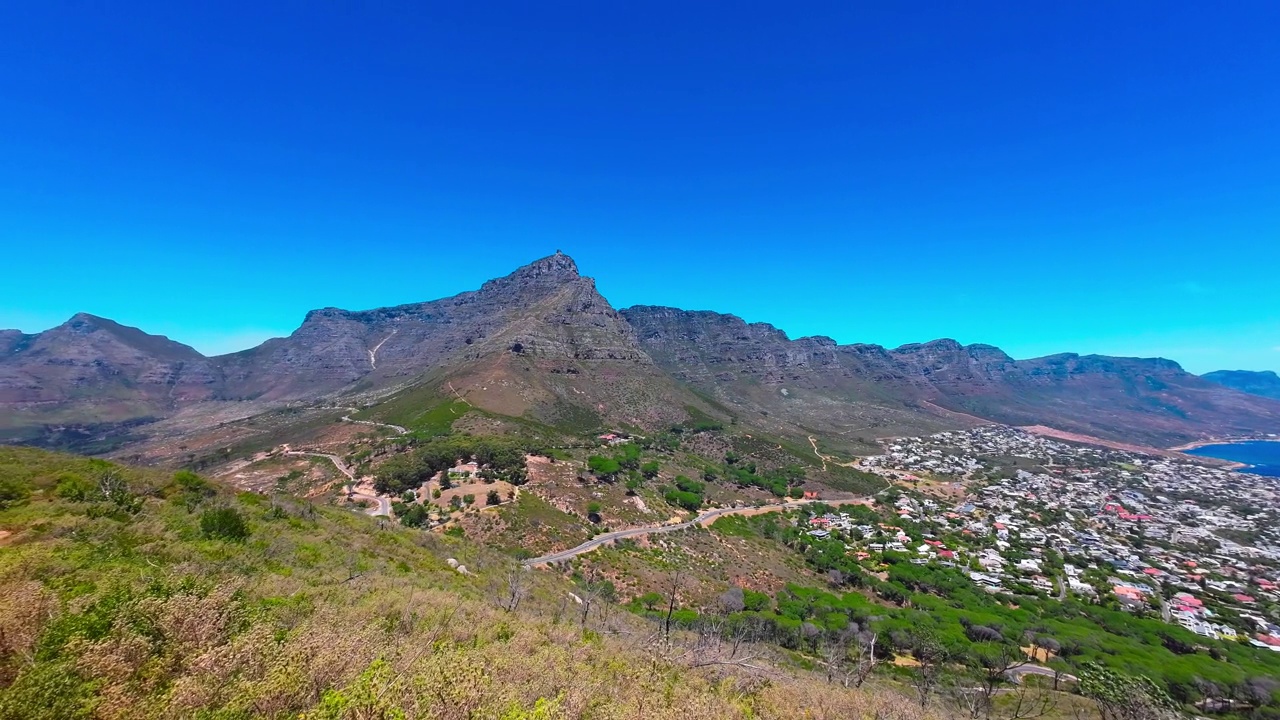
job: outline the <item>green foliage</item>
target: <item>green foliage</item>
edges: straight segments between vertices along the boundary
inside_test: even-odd
[[[471,459],[490,470],[495,478],[520,486],[526,481],[525,454],[538,450],[526,441],[516,438],[482,438],[460,435],[432,439],[420,444],[411,452],[398,455],[379,466],[375,474],[375,486],[380,493],[397,494],[416,488],[442,471],[455,467],[460,460]]]
[[[393,511],[403,525],[410,527],[422,527],[427,525],[429,521],[429,515],[427,509],[421,505],[416,503],[401,506],[403,508],[393,507]]]
[[[593,455],[588,458],[588,466],[591,471],[599,477],[606,478],[611,478],[617,474],[621,468],[621,464],[616,460],[612,458],[597,455]]]
[[[37,664],[19,675],[14,683],[0,692],[0,720],[76,720],[92,718],[97,701],[95,694],[95,684],[84,680],[77,672],[72,661]]]
[[[56,497],[74,501],[88,501],[92,496],[96,489],[91,483],[78,473],[65,472],[59,474],[54,490]]]
[[[218,539],[235,542],[244,541],[249,535],[249,529],[243,517],[237,509],[230,507],[218,507],[204,511],[200,516],[200,524],[201,532],[208,538]]]
[[[30,489],[26,484],[19,480],[14,478],[0,478],[0,510],[21,504],[27,500],[31,493]]]
[[[656,592],[648,592],[636,598],[634,602],[639,604],[649,611],[653,611],[657,605],[663,602],[663,596]]]
[[[705,432],[710,432],[723,430],[725,424],[692,405],[686,405],[684,408],[689,417],[689,421],[682,426],[679,426],[679,431],[688,430],[694,433]]]
[[[704,503],[705,484],[691,479],[682,475],[675,478],[675,487],[665,487],[663,497],[667,502],[690,511],[697,511]]]
[[[768,594],[748,589],[744,589],[744,607],[745,611],[762,612],[769,610],[774,603]]]
[[[804,482],[805,471],[797,465],[789,465],[785,467],[765,472],[759,473],[754,463],[750,463],[744,466],[729,467],[727,473],[729,479],[741,488],[754,487],[766,490],[778,497],[786,497],[793,487]]]
[[[1148,677],[1127,675],[1095,663],[1086,663],[1079,674],[1079,689],[1081,694],[1095,701],[1103,713],[1103,717],[1141,719],[1158,717],[1162,713],[1174,714],[1178,706],[1168,694]]]
[[[486,504],[490,506],[499,505],[501,501],[500,493],[496,490],[489,490],[486,497]]]
[[[639,469],[641,474],[647,479],[653,479],[657,477],[660,471],[661,465],[656,461],[649,461],[640,465]]]

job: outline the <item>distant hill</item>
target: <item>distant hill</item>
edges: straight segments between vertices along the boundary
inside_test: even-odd
[[[1204,374],[1202,378],[1208,381],[1243,392],[1275,399],[1280,399],[1280,377],[1273,371],[1220,370]]]
[[[164,416],[182,405],[213,399],[223,392],[223,373],[217,362],[205,357],[189,346],[82,312],[55,328],[31,336],[15,331],[0,331],[0,430],[0,435],[23,439],[42,426],[110,424]]]
[[[209,358],[182,344],[84,313],[36,336],[0,330],[0,440],[48,444],[72,427],[92,436],[95,429],[132,426],[179,413],[199,419],[203,406],[244,407],[246,415],[281,406],[322,402],[364,407],[366,416],[407,423],[453,401],[498,416],[579,432],[601,427],[658,428],[695,417],[728,423],[801,442],[816,436],[836,449],[867,450],[880,438],[995,422],[1048,427],[1120,440],[1169,445],[1210,436],[1280,431],[1280,401],[1242,392],[1185,372],[1174,361],[1066,354],[1017,361],[994,346],[939,340],[892,349],[866,344],[841,345],[826,336],[795,339],[768,324],[749,324],[732,315],[647,306],[616,311],[569,257],[557,252],[463,294],[435,301],[362,311],[327,308],[310,312],[296,332],[242,352]]]
[[[1165,446],[1183,437],[1254,432],[1280,426],[1280,404],[1223,388],[1187,372],[1170,360],[1066,354],[1017,361],[992,345],[965,345],[946,339],[892,349],[866,344],[840,345],[825,336],[789,340],[785,333],[767,324],[749,324],[731,315],[642,306],[623,310],[623,314],[637,330],[642,346],[669,372],[727,404],[778,416],[821,433],[841,435],[849,442],[928,429],[937,424],[954,426],[994,421],[1012,425],[1045,425],[1089,435]]]

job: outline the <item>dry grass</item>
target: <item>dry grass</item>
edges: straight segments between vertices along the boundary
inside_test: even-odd
[[[500,610],[496,591],[511,573],[511,561],[456,539],[376,524],[371,518],[279,499],[212,497],[206,504],[235,506],[247,518],[252,535],[242,544],[201,538],[197,511],[189,513],[165,478],[143,472],[129,477],[133,488],[147,496],[138,515],[101,514],[101,505],[56,500],[48,490],[59,464],[50,462],[31,475],[35,490],[29,505],[0,512],[0,527],[22,530],[0,556],[0,720],[180,718],[369,718],[640,719],[927,718],[899,693],[879,690],[851,691],[770,667],[700,666],[678,647],[653,644],[649,623],[600,602],[584,614],[567,598],[570,586],[551,574],[516,571],[529,588],[518,613]],[[457,558],[475,574],[464,576],[450,569],[444,559]]]

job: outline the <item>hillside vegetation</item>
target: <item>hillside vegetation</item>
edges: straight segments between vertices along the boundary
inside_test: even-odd
[[[925,718],[912,701],[888,689],[853,691],[763,666],[761,673],[704,658],[673,635],[657,643],[650,621],[570,599],[569,587],[553,576],[520,570],[509,560],[454,538],[379,523],[367,517],[281,497],[231,493],[189,472],[165,473],[27,449],[2,449],[0,458],[0,718],[418,718]]]

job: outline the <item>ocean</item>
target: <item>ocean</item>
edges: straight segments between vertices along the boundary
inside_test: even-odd
[[[1209,445],[1186,451],[1189,454],[1227,460],[1247,464],[1252,466],[1241,471],[1267,476],[1280,477],[1280,442],[1260,441],[1249,441],[1236,443]]]

